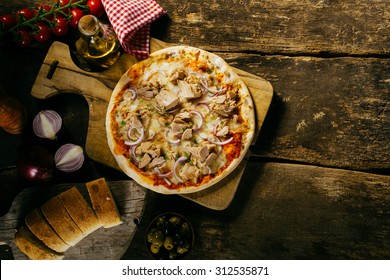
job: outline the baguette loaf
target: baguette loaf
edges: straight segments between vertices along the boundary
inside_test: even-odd
[[[72,187],[72,188],[62,193],[58,196],[63,205],[70,216],[76,224],[86,236],[101,227],[102,225],[98,219],[94,211],[88,204],[80,192],[76,187]]]
[[[85,237],[84,233],[80,230],[66,210],[60,200],[58,196],[56,196],[51,199],[42,205],[41,208],[42,212],[49,223],[57,233],[64,241],[72,246],[76,245],[80,241]]]
[[[40,240],[48,247],[52,249],[57,252],[61,253],[66,251],[70,246],[70,245],[64,242],[47,222],[43,216],[39,209],[35,209],[25,217],[25,222],[30,231]]]
[[[109,228],[118,225],[122,223],[119,212],[112,194],[104,178],[101,178],[96,180],[85,183],[92,203],[92,205],[94,210],[98,218],[102,224],[104,228]]]
[[[45,246],[28,228],[23,226],[23,227],[19,228],[16,233],[14,237],[15,243],[23,253],[27,255],[30,259],[37,260],[59,260],[64,258],[64,255],[56,252]]]

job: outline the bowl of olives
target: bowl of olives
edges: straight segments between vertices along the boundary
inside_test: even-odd
[[[181,259],[187,255],[193,247],[194,239],[194,235],[192,226],[188,220],[181,215],[176,213],[164,213],[153,219],[147,230],[146,237],[146,243],[148,250],[155,259],[169,260],[170,259]]]

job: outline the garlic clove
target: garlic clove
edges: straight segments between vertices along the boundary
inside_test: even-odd
[[[73,172],[81,168],[84,162],[84,155],[82,147],[78,146],[79,145],[71,144],[69,143],[62,146],[57,150],[54,157],[56,168],[61,171],[66,172],[68,173]]]
[[[33,121],[33,130],[34,132],[38,137],[51,139],[55,139],[58,132],[61,128],[62,124],[62,119],[58,113],[53,110],[41,110],[35,117]]]

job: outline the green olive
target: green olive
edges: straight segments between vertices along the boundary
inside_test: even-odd
[[[171,250],[170,252],[169,250],[169,259],[172,259],[170,260],[175,259],[177,258],[177,252],[175,250]]]
[[[155,254],[159,253],[160,247],[161,246],[155,246],[153,243],[150,247],[150,251],[154,254]]]
[[[178,254],[183,254],[187,252],[189,248],[190,247],[182,246],[178,246],[176,250]]]
[[[161,227],[162,224],[166,221],[166,217],[164,216],[160,216],[162,217],[158,217],[156,223],[156,225],[158,228]]]
[[[153,228],[148,232],[147,237],[147,241],[150,243],[152,243],[152,238],[155,231],[156,233],[157,229],[155,228]]]
[[[164,245],[165,249],[170,250],[172,250],[174,246],[173,238],[171,236],[167,236],[169,237],[166,237],[164,241]]]
[[[151,237],[152,243],[152,244],[156,246],[161,247],[163,244],[164,240],[164,236],[162,231],[158,230],[154,232],[153,233]]]
[[[172,216],[169,220],[169,223],[170,221],[173,225],[177,225],[180,224],[181,220],[180,221],[180,217],[176,216]]]
[[[181,232],[186,234],[190,232],[190,227],[188,223],[186,222],[185,222],[181,224]]]

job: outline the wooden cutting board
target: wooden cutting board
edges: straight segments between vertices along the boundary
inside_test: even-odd
[[[145,206],[146,190],[138,185],[132,180],[107,182],[111,190],[118,207],[123,223],[117,226],[108,229],[100,228],[87,236],[74,246],[68,249],[65,253],[65,259],[83,260],[111,260],[120,259],[126,251],[136,231],[138,222],[141,220]],[[84,184],[67,184],[48,186],[26,188],[16,196],[8,213],[0,218],[0,241],[10,246],[15,259],[23,260],[28,259],[26,255],[19,250],[14,241],[14,236],[17,228],[24,224],[24,218],[35,208],[39,207],[45,202],[56,195],[74,186],[78,188],[85,197],[89,197]]]
[[[49,50],[32,88],[31,94],[37,98],[46,99],[62,92],[72,92],[80,94],[87,100],[89,107],[89,122],[85,149],[88,156],[98,162],[117,169],[119,168],[108,147],[106,136],[105,123],[106,111],[111,94],[121,76],[138,60],[128,54],[122,54],[118,61],[108,69],[101,72],[87,72],[77,67],[71,58],[69,47],[65,44],[58,42],[54,42]],[[197,203],[214,210],[223,210],[229,206],[234,197],[244,170],[249,153],[246,158],[236,170],[223,180],[214,186],[198,193],[188,194],[182,196]],[[255,104],[256,116],[256,129],[254,142],[256,141],[261,127],[271,102],[273,94],[273,88],[269,82],[255,75],[234,68],[249,89]],[[151,38],[151,52],[153,52],[173,45]]]

